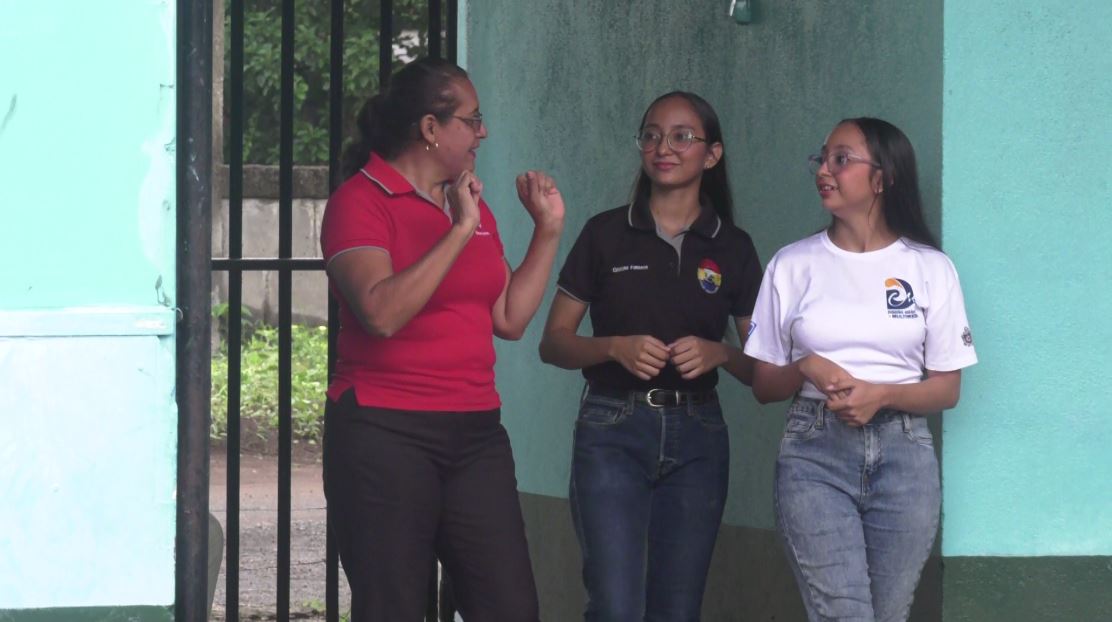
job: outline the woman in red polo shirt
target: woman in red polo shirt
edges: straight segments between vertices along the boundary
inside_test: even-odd
[[[439,558],[453,580],[457,605],[467,620],[536,621],[539,612],[516,488],[513,459],[507,435],[500,422],[500,399],[495,389],[493,336],[518,340],[537,310],[551,270],[563,224],[564,204],[552,180],[538,171],[517,177],[518,196],[536,225],[522,265],[512,272],[505,260],[494,217],[481,197],[482,183],[474,174],[476,151],[487,134],[475,90],[465,71],[446,61],[423,58],[398,71],[385,89],[368,101],[359,116],[360,135],[344,156],[347,180],[331,196],[322,221],[321,244],[332,291],[339,299],[341,319],[335,377],[328,390],[324,448],[324,477],[331,522],[352,592],[352,620],[420,620],[426,609],[427,587],[434,558]]]

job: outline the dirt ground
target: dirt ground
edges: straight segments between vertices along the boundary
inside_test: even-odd
[[[240,553],[239,598],[240,618],[244,620],[275,620],[277,593],[277,456],[246,454],[241,457],[240,482]],[[319,455],[310,448],[296,448],[292,470],[291,519],[290,618],[300,620],[324,620],[325,582],[325,508]],[[227,466],[226,453],[222,447],[212,447],[210,466],[210,509],[227,534],[226,499]],[[225,620],[226,602],[226,556],[222,561],[210,620]],[[341,572],[340,587],[340,611],[347,612],[351,603],[346,584]]]

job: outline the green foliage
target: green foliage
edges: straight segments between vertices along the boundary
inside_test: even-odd
[[[318,599],[313,599],[302,602],[302,609],[311,615],[322,616],[326,613],[326,606],[324,602]],[[340,622],[350,622],[350,611],[342,612],[339,615]]]
[[[241,430],[253,430],[262,438],[277,434],[278,427],[278,330],[274,327],[261,325],[245,331],[241,362]],[[294,324],[292,328],[292,418],[294,437],[312,444],[319,443],[322,434],[323,408],[327,383],[327,328]],[[228,389],[228,358],[226,341],[212,357],[211,438],[219,440],[227,437]]]
[[[277,165],[279,158],[281,59],[281,0],[253,0],[244,4],[244,162]],[[294,155],[294,162],[300,164],[326,164],[328,160],[328,143],[331,11],[329,2],[322,0],[301,0],[294,3]],[[354,118],[365,100],[378,89],[379,49],[379,2],[375,0],[346,0],[344,4],[344,91],[343,98],[344,138],[353,136]],[[394,45],[406,48],[405,56],[412,58],[427,55],[427,0],[393,0]],[[231,89],[230,46],[231,4],[225,0],[225,89]],[[230,128],[230,91],[225,92],[225,129]],[[416,39],[404,36],[406,31],[418,31]],[[393,70],[402,65],[402,61],[395,57]],[[230,144],[230,134],[224,144]]]

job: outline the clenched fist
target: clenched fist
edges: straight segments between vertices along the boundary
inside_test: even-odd
[[[516,177],[516,186],[519,199],[533,220],[536,228],[548,231],[558,231],[562,229],[565,212],[563,199],[553,179],[549,176],[539,171],[528,171]]]

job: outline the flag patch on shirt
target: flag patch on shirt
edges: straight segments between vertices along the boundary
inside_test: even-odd
[[[721,286],[722,278],[721,272],[719,266],[712,260],[707,258],[702,260],[699,264],[697,272],[697,278],[702,289],[706,292],[712,294],[716,293]]]

